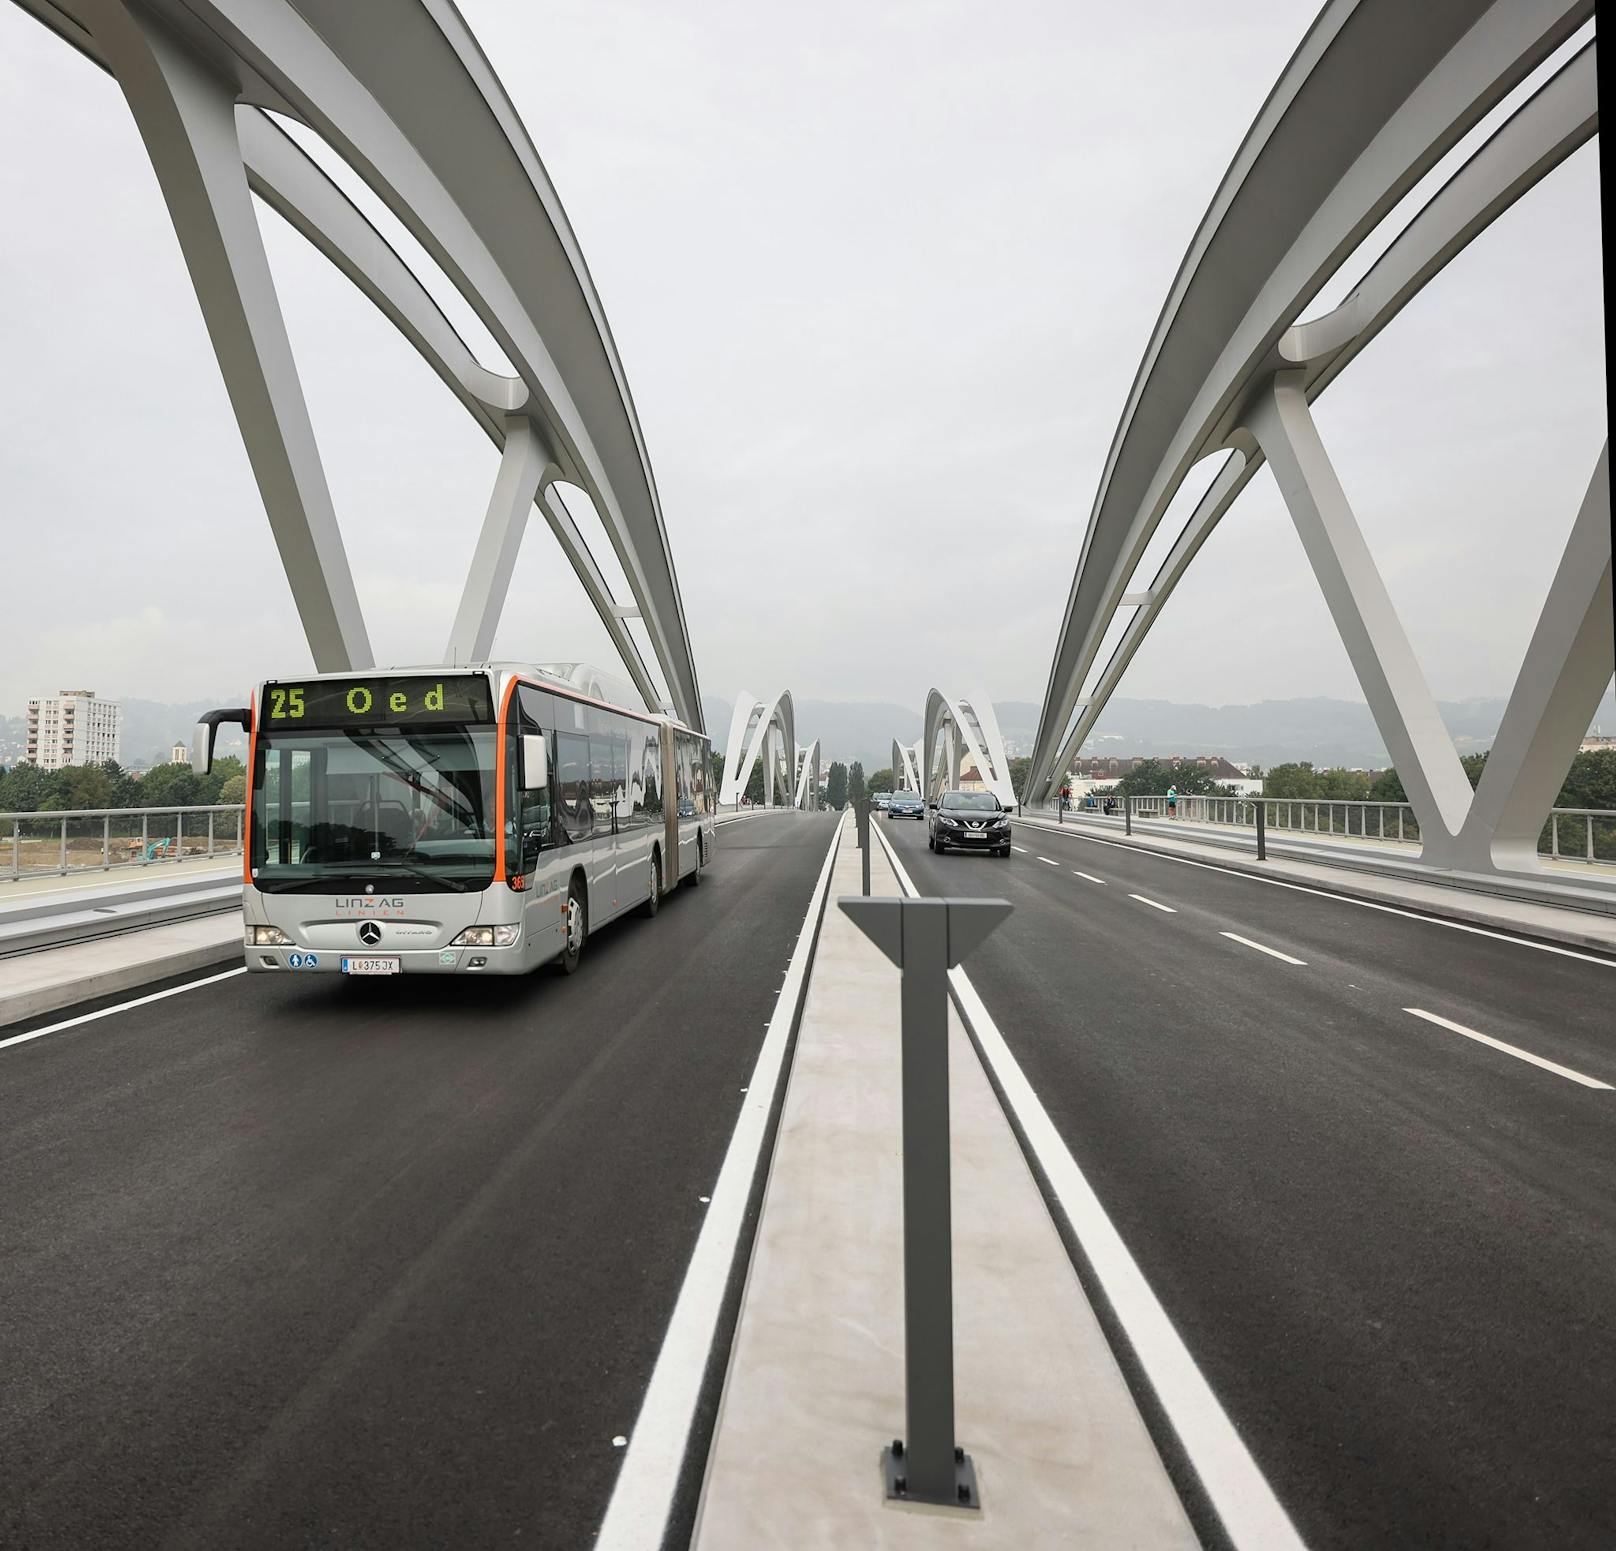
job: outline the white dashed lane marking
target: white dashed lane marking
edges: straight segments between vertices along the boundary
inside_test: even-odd
[[[1232,932],[1224,931],[1219,934],[1254,950],[1296,966],[1307,967],[1305,961]]]
[[[1130,893],[1129,897],[1137,900],[1160,911],[1167,913],[1177,913],[1175,907],[1168,906],[1136,893]]]
[[[1409,1007],[1403,1010],[1418,1018],[1503,1052],[1589,1088],[1615,1092],[1610,1084],[1586,1075],[1453,1021],[1421,1009]]]

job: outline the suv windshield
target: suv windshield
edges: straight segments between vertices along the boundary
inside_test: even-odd
[[[999,803],[992,793],[980,792],[950,791],[943,794],[940,806],[945,810],[980,812],[999,812]]]
[[[324,892],[368,883],[420,891],[460,891],[485,887],[492,878],[495,854],[494,777],[495,730],[491,725],[375,728],[261,733],[254,773],[251,849],[252,877],[266,891]]]

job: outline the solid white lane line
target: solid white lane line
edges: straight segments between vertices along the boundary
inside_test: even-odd
[[[1136,893],[1130,893],[1129,897],[1133,898],[1158,910],[1167,913],[1177,913],[1175,908],[1162,904],[1147,897]]]
[[[1334,892],[1330,890],[1259,875],[1120,841],[1109,840],[1068,830],[1070,838],[1220,873],[1248,881],[1298,892],[1470,934],[1477,935],[1610,968],[1616,968],[1616,957],[1603,957],[1550,943],[1516,936],[1506,932]]]
[[[1403,1009],[1412,1015],[1453,1032],[1491,1047],[1589,1088],[1616,1092],[1610,1084],[1591,1077],[1453,1021],[1421,1009],[1411,1007]]]
[[[950,986],[962,1017],[974,1035],[988,1069],[1072,1229],[1166,1417],[1237,1551],[1306,1551],[1300,1537],[1025,1076],[963,969],[949,971]],[[890,846],[886,852],[906,894],[918,892]]]
[[[1036,859],[1054,867],[1059,867],[1059,863],[1049,858],[1040,855]]]
[[[1078,876],[1094,884],[1105,885],[1105,880],[1077,869],[1073,869],[1074,875]]]
[[[244,965],[229,970],[145,995],[20,1034],[0,1039],[0,1049],[30,1041],[110,1016],[123,1011],[145,1005],[247,973]]]
[[[1224,931],[1219,934],[1250,948],[1296,966],[1306,967],[1306,962],[1293,956],[1232,932]]]
[[[661,1546],[687,1446],[696,1406],[715,1337],[723,1299],[744,1224],[745,1210],[767,1130],[767,1122],[815,940],[814,926],[823,912],[842,829],[838,821],[808,908],[786,982],[780,989],[732,1136],[662,1344],[598,1538],[595,1551],[640,1551]]]

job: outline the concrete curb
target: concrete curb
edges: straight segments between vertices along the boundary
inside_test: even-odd
[[[150,929],[170,936],[171,942],[157,946],[155,955],[83,970],[64,964],[60,977],[39,976],[34,983],[8,992],[0,975],[0,1029],[85,1002],[140,989],[163,979],[240,962],[242,953],[240,925],[231,920],[228,936],[208,940],[174,943],[172,928]],[[106,950],[113,944],[103,940],[96,943],[46,951],[11,962],[15,965],[26,965],[37,974],[42,967],[48,972],[53,953],[81,958],[92,949]],[[137,944],[146,933],[129,933],[116,941],[126,946]],[[216,924],[209,920],[184,925],[196,929]]]

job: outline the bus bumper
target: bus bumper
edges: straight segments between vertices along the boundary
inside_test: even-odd
[[[388,951],[303,949],[292,947],[245,947],[245,968],[254,973],[331,974],[354,973],[356,978],[369,978],[352,968],[352,960],[377,960],[394,965],[390,971],[374,972],[377,978],[387,978],[388,973],[409,975],[470,973],[492,975],[516,975],[528,972],[538,963],[526,942],[508,948],[478,947]]]

